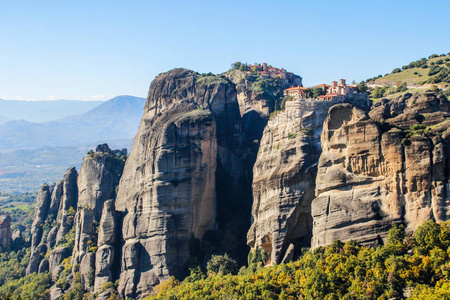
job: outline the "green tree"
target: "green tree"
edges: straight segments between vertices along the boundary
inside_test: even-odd
[[[207,271],[208,275],[213,274],[217,274],[221,273],[225,275],[228,274],[233,274],[237,273],[238,269],[238,265],[237,265],[236,261],[231,258],[226,253],[223,255],[213,255],[211,259],[208,261],[207,266]]]
[[[357,85],[356,89],[358,93],[359,92],[363,93],[368,91],[368,88],[366,82],[362,81]]]
[[[376,87],[371,93],[371,97],[375,98],[379,98],[383,97],[386,91],[386,88],[384,87]]]
[[[390,254],[397,255],[401,255],[405,254],[407,250],[407,246],[405,245],[404,240],[406,236],[405,227],[403,224],[398,225],[395,223],[393,223],[391,228],[388,232],[387,240],[385,246],[386,251]]]
[[[236,62],[231,65],[231,66],[233,70],[238,70],[240,68],[241,64],[241,62]]]
[[[416,231],[414,235],[415,248],[418,253],[423,255],[427,255],[433,248],[438,247],[442,247],[440,236],[441,230],[440,226],[434,220],[430,220],[423,223]]]
[[[325,91],[324,89],[320,87],[315,87],[317,88],[312,88],[312,96],[315,98],[317,98],[322,95],[325,95]]]

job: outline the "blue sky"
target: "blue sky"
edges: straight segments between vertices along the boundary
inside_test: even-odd
[[[341,78],[358,81],[389,72],[395,68],[434,53],[440,54],[450,52],[450,38],[449,21],[450,1],[344,1],[224,1],[6,1],[0,0],[0,99],[59,99],[104,100],[123,94],[146,97],[150,83],[157,74],[180,66],[200,72],[220,73],[228,70],[232,62],[265,62],[298,74],[304,78],[304,85],[309,86]]]

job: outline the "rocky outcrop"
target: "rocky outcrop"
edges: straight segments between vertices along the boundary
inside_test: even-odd
[[[45,184],[41,187],[36,202],[36,206],[35,215],[31,229],[31,253],[30,261],[27,267],[26,274],[30,274],[34,272],[38,272],[46,269],[44,264],[42,268],[39,267],[42,260],[49,250],[56,246],[57,242],[61,240],[69,231],[73,225],[73,215],[75,212],[74,207],[76,207],[77,195],[77,184],[76,186],[77,174],[75,168],[70,168],[64,175],[62,180],[58,182],[55,186],[49,186]]]
[[[27,273],[51,271],[53,282],[63,278],[70,284],[80,277],[85,289],[93,293],[101,293],[100,298],[108,298],[114,291],[104,283],[119,281],[119,297],[140,299],[148,294],[154,286],[172,276],[182,277],[190,261],[203,261],[212,251],[245,254],[245,234],[250,225],[249,208],[253,195],[252,222],[246,241],[253,250],[260,248],[270,253],[269,263],[286,263],[293,259],[301,247],[327,245],[338,239],[345,241],[351,239],[366,245],[375,245],[383,240],[392,222],[405,223],[408,231],[414,231],[420,223],[431,218],[441,221],[450,219],[449,175],[450,163],[450,105],[445,97],[429,93],[418,95],[407,94],[392,100],[380,100],[367,112],[367,97],[352,96],[345,100],[355,105],[327,101],[286,101],[284,111],[268,117],[282,97],[282,88],[302,83],[300,77],[276,79],[235,70],[222,75],[201,74],[185,69],[176,69],[159,75],[151,84],[143,116],[131,153],[124,166],[124,151],[113,151],[104,143],[85,157],[79,175],[71,168],[55,186],[43,186],[38,196],[36,214],[32,227],[32,251]],[[52,289],[52,297],[61,297],[63,291],[55,285]]]
[[[328,109],[335,103],[329,102],[322,102],[307,104],[300,104],[293,101],[287,101],[285,110],[277,115],[269,121],[264,131],[253,172],[253,192],[252,225],[248,233],[247,242],[254,249],[259,247],[270,253],[270,263],[277,263],[292,259],[295,248],[299,250],[302,246],[308,246],[312,233],[311,201],[315,198],[315,189],[316,167],[321,150],[320,145],[320,136],[323,122],[327,115]]]
[[[292,86],[302,86],[302,77],[289,72],[279,73],[274,78],[264,75],[260,72],[252,73],[250,70],[246,71],[235,69],[224,73],[236,86],[237,98],[244,128],[249,141],[260,140],[264,129],[269,119],[270,114],[278,108],[279,110],[283,96],[283,90]]]
[[[52,270],[56,268],[64,259],[70,256],[71,250],[71,249],[64,247],[59,247],[50,251],[49,262],[49,269]]]
[[[120,248],[120,238],[117,234],[116,215],[114,208],[114,202],[116,191],[126,158],[126,149],[112,151],[107,144],[96,147],[96,152],[90,151],[84,159],[79,176],[74,168],[70,168],[59,182],[53,186],[43,185],[37,198],[35,217],[32,227],[32,251],[29,264],[27,268],[27,275],[36,272],[52,272],[52,279],[55,283],[60,278],[72,284],[74,276],[79,271],[86,289],[93,292],[95,278],[97,274],[100,289],[102,283],[117,279],[119,262],[114,255],[105,255],[108,246],[113,253],[115,248]],[[51,294],[58,298],[62,292],[58,287],[54,286]],[[96,274],[96,253],[99,246],[99,253],[98,271]],[[63,265],[63,261],[71,256],[70,263],[67,259]],[[65,278],[61,276],[63,269]],[[70,266],[74,267],[70,273]]]
[[[117,236],[117,217],[114,205],[114,201],[110,200],[104,203],[102,215],[99,226],[97,249],[95,260],[95,275],[94,292],[98,293],[104,283],[112,281],[113,277],[112,275],[114,266],[112,265],[115,261]]]
[[[120,183],[116,203],[116,209],[124,214],[122,235],[125,241],[122,251],[122,269],[120,279],[119,291],[123,296],[140,298],[150,292],[153,286],[173,275],[179,275],[190,256],[188,241],[192,238],[201,239],[206,231],[212,229],[215,223],[216,209],[216,169],[231,177],[230,186],[237,186],[242,169],[240,162],[242,158],[242,143],[243,137],[235,87],[229,80],[220,76],[202,76],[186,69],[176,69],[165,73],[161,74],[152,82],[142,120],[137,134]]]
[[[103,227],[108,226],[114,226],[115,220],[111,212],[114,208],[113,200],[116,196],[115,192],[123,169],[124,163],[123,159],[120,158],[105,144],[98,146],[95,152],[90,153],[84,158],[78,178],[78,207],[75,219],[75,242],[72,255],[72,265],[80,264],[80,273],[84,280],[86,289],[91,291],[94,287],[94,276],[96,268],[96,252],[102,241],[97,241],[99,232],[99,222],[101,222]],[[114,256],[111,255],[109,263],[113,264]],[[111,273],[107,273],[107,279],[112,280]],[[103,229],[100,238],[104,239],[104,231]],[[113,231],[106,234],[115,234],[115,231]],[[109,238],[114,240],[114,236]],[[107,201],[108,205],[104,206]]]
[[[420,223],[431,218],[441,221],[449,219],[447,189],[449,156],[448,133],[449,103],[445,97],[430,93],[423,94],[409,94],[390,100],[384,99],[377,102],[367,114],[366,98],[345,100],[354,104],[339,104],[323,102],[286,102],[286,109],[271,119],[264,131],[256,162],[254,166],[252,224],[248,234],[248,243],[254,250],[258,247],[271,253],[271,262],[288,261],[302,241],[308,241],[313,233],[312,246],[327,245],[337,239],[346,240],[353,239],[366,245],[375,245],[381,243],[393,221],[405,223],[408,231],[414,231]]]
[[[78,207],[84,208],[88,208],[93,211],[94,217],[97,222],[100,221],[103,205],[106,200],[115,198],[115,187],[118,185],[124,162],[116,157],[115,153],[109,148],[107,144],[98,145],[94,154],[85,156],[82,163],[77,182],[79,190],[78,199]]]
[[[50,203],[51,199],[51,187],[46,184],[41,186],[36,199],[36,205],[33,222],[31,228],[31,251],[33,252],[40,243],[42,239],[43,231],[42,225],[43,225],[47,217]],[[34,270],[30,273],[38,271]]]
[[[414,93],[416,94],[407,93],[404,95],[390,100],[386,99],[381,99],[374,104],[369,113],[370,118],[377,122],[388,122],[391,126],[403,129],[408,129],[412,125],[423,124],[427,126],[431,126],[442,123],[448,119],[450,110],[449,106],[449,102],[444,96],[430,92],[427,92],[423,94]]]
[[[424,221],[430,219],[444,221],[449,219],[448,203],[449,193],[448,189],[450,152],[448,128],[448,102],[444,97],[428,93],[422,95],[408,95],[392,100],[383,100],[375,105],[369,114],[371,118],[362,111],[348,104],[337,105],[330,109],[328,117],[325,121],[321,138],[322,148],[316,181],[316,198],[312,201],[313,231],[312,246],[327,245],[338,239],[345,241],[351,239],[367,245],[376,245],[382,241],[393,221],[405,223],[408,231],[412,232]]]
[[[58,231],[56,235],[56,241],[61,240],[70,230],[73,226],[73,213],[75,212],[77,205],[78,194],[77,179],[77,172],[75,168],[70,168],[63,177],[62,183],[62,187],[63,191],[61,195],[60,204],[56,220],[59,226]]]

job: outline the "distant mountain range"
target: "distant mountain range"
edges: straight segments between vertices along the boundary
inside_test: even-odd
[[[0,115],[0,125],[5,123],[11,121],[11,118],[6,117],[2,115]]]
[[[91,101],[69,100],[45,101],[30,101],[8,100],[0,99],[0,114],[5,117],[12,120],[18,120],[22,119],[31,122],[45,122],[63,118],[68,116],[82,114],[96,107],[105,101]],[[0,125],[2,122],[2,117],[0,116]]]
[[[0,149],[4,150],[25,149],[60,146],[69,146],[84,145],[96,142],[100,143],[107,140],[115,140],[132,139],[136,132],[142,115],[145,99],[131,96],[119,96],[105,102],[82,114],[71,116],[67,116],[58,120],[40,123],[36,123],[23,120],[14,120],[0,125]],[[35,113],[38,114],[45,109],[38,108]],[[45,102],[40,104],[45,107]]]

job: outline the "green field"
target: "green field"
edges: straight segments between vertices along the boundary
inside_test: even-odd
[[[19,209],[24,211],[27,212],[31,209],[32,209],[32,204],[28,204],[23,202],[13,202],[5,204],[1,206],[0,207],[0,211],[5,212],[10,212],[15,209]]]

